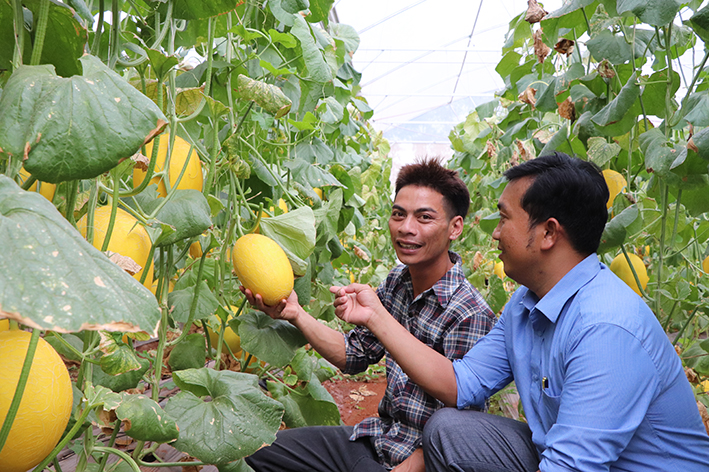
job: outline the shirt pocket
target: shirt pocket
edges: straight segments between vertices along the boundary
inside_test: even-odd
[[[561,395],[553,395],[553,392],[548,388],[542,390],[542,397],[541,420],[545,430],[547,431],[556,423],[561,399]]]

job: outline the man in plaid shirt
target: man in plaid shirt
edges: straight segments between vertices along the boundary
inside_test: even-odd
[[[389,223],[391,239],[398,258],[404,264],[394,268],[377,291],[378,298],[396,320],[424,344],[451,359],[459,359],[492,327],[496,318],[478,292],[464,277],[460,257],[449,251],[450,243],[461,235],[470,200],[467,188],[455,171],[444,168],[435,159],[402,167],[397,177],[395,198]],[[426,393],[405,374],[391,356],[386,356],[387,390],[379,406],[379,416],[366,419],[354,427],[332,426],[297,428],[279,432],[276,441],[245,459],[256,472],[282,471],[362,472],[392,470],[399,472],[423,470],[422,431],[427,419],[444,404]],[[385,348],[367,328],[356,327],[344,336],[314,319],[298,305],[295,292],[274,307],[265,306],[260,296],[242,288],[250,303],[274,318],[287,320],[300,329],[316,350],[345,373],[362,372],[386,355]]]

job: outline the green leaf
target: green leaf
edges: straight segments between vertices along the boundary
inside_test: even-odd
[[[309,74],[309,78],[316,82],[323,83],[330,82],[334,77],[334,72],[325,60],[323,54],[315,41],[310,27],[304,18],[297,14],[294,18],[294,23],[291,32],[300,42],[303,53],[303,59]]]
[[[618,0],[616,4],[616,8],[619,15],[629,11],[636,15],[642,22],[655,26],[664,26],[672,22],[679,10],[682,4],[681,0]]]
[[[84,330],[136,331],[141,330],[153,332],[160,318],[160,310],[154,295],[85,240],[81,235],[57,210],[50,202],[37,193],[23,191],[8,177],[0,174],[0,239],[3,249],[0,254],[0,311],[4,317],[9,317],[31,327],[62,332],[76,332]]]
[[[310,0],[310,14],[306,16],[306,20],[311,23],[315,23],[324,22],[326,25],[328,21],[328,16],[334,2],[334,0]]]
[[[157,50],[153,49],[147,49],[146,52],[153,70],[160,81],[164,82],[168,73],[176,66],[178,65],[179,61],[175,56],[168,56]]]
[[[491,235],[497,226],[499,222],[500,218],[499,212],[495,212],[480,219],[480,228],[487,234]]]
[[[158,222],[169,225],[175,231],[164,237],[160,235],[155,243],[155,247],[164,247],[179,241],[200,235],[212,225],[210,208],[207,199],[200,191],[192,189],[176,189],[171,198],[166,201],[162,199],[156,199],[146,210],[151,213],[158,205],[162,205],[155,218]]]
[[[24,167],[41,181],[55,183],[68,180],[93,178],[113,168],[122,160],[134,154],[145,142],[164,129],[166,123],[165,118],[153,102],[108,68],[95,57],[87,55],[80,59],[84,67],[84,75],[65,79],[55,75],[51,66],[21,66],[10,77],[0,99],[0,146],[4,154],[25,158]]]
[[[705,127],[709,126],[709,92],[705,91],[697,92],[690,95],[685,103],[683,104],[682,111],[685,120],[697,127]]]
[[[109,390],[105,387],[96,385],[88,385],[84,391],[84,395],[90,407],[94,407],[103,405],[105,410],[109,410],[117,408],[120,405],[121,399],[120,395]]]
[[[634,72],[612,101],[596,114],[592,118],[593,123],[597,125],[599,130],[608,136],[619,136],[628,132],[634,125],[638,115],[639,103],[638,99],[640,92],[639,86],[636,83],[636,77]]]
[[[642,96],[643,104],[648,115],[654,115],[664,119],[666,112],[665,98],[668,91],[668,86],[667,82],[668,74],[668,69],[656,72],[649,77],[643,91]],[[681,79],[677,72],[672,71],[672,84],[669,93],[673,97],[679,88]],[[670,114],[675,110],[671,109]]]
[[[544,146],[544,148],[540,151],[539,155],[542,156],[550,154],[556,150],[566,142],[568,138],[568,127],[562,126],[551,138]]]
[[[130,371],[116,375],[110,375],[106,373],[101,369],[94,368],[92,379],[93,383],[98,386],[103,386],[115,392],[121,392],[125,390],[136,388],[140,382],[150,366],[150,362],[146,359],[138,358],[140,365],[139,369]]]
[[[694,13],[693,17],[690,17],[688,21],[695,33],[706,43],[709,39],[709,4]]]
[[[146,441],[155,441],[159,443],[163,443],[178,439],[179,433],[175,420],[161,408],[159,404],[145,395],[135,395],[123,393],[121,404],[116,410],[117,418],[123,421],[123,429],[127,435],[137,440]]]
[[[344,107],[339,103],[335,97],[328,97],[319,101],[316,107],[319,113],[322,122],[332,124],[340,123],[343,119],[344,113]]]
[[[254,101],[265,110],[279,118],[285,115],[290,111],[292,104],[291,100],[283,93],[279,87],[261,81],[255,80],[240,74],[237,79],[237,86],[236,90],[242,99]]]
[[[691,368],[698,374],[704,376],[709,376],[709,355],[707,355],[708,351],[702,346],[702,343],[697,342],[693,344],[683,352],[682,357],[687,367]]]
[[[626,63],[632,59],[633,51],[630,45],[626,41],[624,37],[620,35],[615,35],[607,30],[603,30],[600,34],[590,39],[586,44],[593,57],[597,62],[601,62],[604,58],[612,64],[616,65]]]
[[[262,219],[260,223],[260,233],[276,241],[285,251],[293,268],[294,275],[299,276],[304,275],[307,268],[307,260],[314,250],[316,241],[315,218],[312,209],[308,207],[300,207],[290,212],[270,218]]]
[[[697,153],[702,159],[709,160],[709,128],[704,128],[693,136],[691,140],[697,148]]]
[[[208,1],[198,0],[175,0],[173,8],[173,17],[177,19],[191,20],[204,19],[226,13],[234,10],[237,4],[234,0],[212,0]]]
[[[173,347],[168,360],[168,364],[173,372],[187,369],[204,367],[206,360],[206,347],[204,334],[194,333],[187,336]]]
[[[175,448],[209,464],[225,464],[252,454],[262,446],[273,442],[283,414],[283,406],[263,393],[258,385],[258,377],[249,374],[203,368],[185,370],[173,373],[173,379],[182,391],[168,400],[164,410],[176,420],[180,436],[173,444]],[[199,398],[209,396],[209,400]]]
[[[608,143],[605,138],[597,137],[590,137],[588,140],[588,151],[587,153],[588,159],[600,167],[602,167],[615,157],[619,155],[621,148],[616,142]]]
[[[360,43],[360,38],[356,31],[356,29],[349,25],[341,23],[336,23],[331,25],[330,32],[334,39],[337,39],[343,41],[347,53],[351,55],[357,51]]]
[[[288,322],[281,320],[274,320],[264,313],[256,311],[252,311],[241,316],[238,331],[241,341],[242,348],[259,359],[277,367],[286,366],[293,358],[297,349],[308,342],[300,331]]]
[[[639,136],[639,145],[645,157],[645,166],[648,172],[653,172],[662,177],[666,177],[670,171],[671,167],[677,156],[676,150],[671,147],[667,141],[662,131],[658,128],[653,128]]]
[[[282,33],[274,29],[269,29],[268,33],[274,43],[278,43],[289,49],[295,48],[298,44],[296,38],[292,34],[288,33]]]
[[[88,33],[83,23],[72,8],[55,0],[51,0],[49,4],[49,13],[47,19],[47,28],[45,34],[45,40],[40,61],[43,64],[50,64],[54,65],[59,75],[67,77],[80,73],[81,69],[78,60],[84,54],[84,50],[87,43]],[[32,13],[35,22],[37,21],[41,7],[42,0],[26,0],[21,3]]]
[[[168,305],[173,319],[178,322],[183,323],[187,322],[192,303],[194,296],[194,286],[186,288],[174,290],[168,294]],[[200,288],[198,302],[195,311],[194,320],[206,319],[215,312],[220,303],[210,290],[209,287],[205,281],[200,281]]]
[[[510,51],[504,55],[494,70],[502,77],[508,77],[512,71],[519,66],[522,55],[514,51]]]
[[[499,313],[504,307],[508,298],[508,294],[505,289],[504,282],[496,275],[494,275],[488,280],[489,286],[488,294],[486,300],[493,313]]]
[[[268,388],[272,395],[283,404],[285,408],[284,421],[289,428],[320,425],[339,425],[341,420],[337,406],[328,392],[319,382],[314,375],[305,387],[298,387],[294,390],[288,390],[283,383],[268,382]]]
[[[606,225],[603,232],[598,252],[602,253],[618,247],[624,242],[631,226],[637,221],[642,222],[639,218],[640,214],[637,205],[631,205],[624,210],[610,221]]]

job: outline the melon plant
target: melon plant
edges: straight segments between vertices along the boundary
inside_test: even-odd
[[[77,450],[81,464],[120,453],[108,436],[92,437],[91,420],[110,430],[116,427],[137,442],[131,456],[122,457],[129,468],[151,467],[145,459],[159,443],[167,443],[192,458],[182,466],[238,467],[240,459],[273,440],[281,424],[339,424],[339,411],[320,382],[335,372],[311,351],[297,329],[249,308],[239,288],[253,269],[233,274],[238,242],[257,231],[280,249],[277,267],[268,248],[261,271],[271,278],[254,290],[273,304],[294,290],[306,311],[328,323],[335,319],[328,286],[350,279],[348,270],[358,271],[358,280],[375,284],[395,259],[381,252],[378,265],[368,255],[382,250],[379,239],[359,241],[355,250],[339,243],[372,226],[369,204],[385,209],[388,183],[381,168],[389,146],[367,123],[373,112],[359,92],[361,75],[351,64],[360,42],[355,30],[347,25],[329,22],[330,1],[252,3],[227,1],[169,0],[165,2],[107,2],[17,2],[0,4],[0,30],[14,31],[17,17],[24,33],[0,39],[0,229],[8,238],[0,257],[0,293],[1,315],[41,334],[64,357],[77,365],[75,386],[79,402],[57,447]],[[220,356],[207,349],[208,322],[214,315],[238,330],[241,351]],[[51,202],[33,191],[36,180],[57,186]],[[166,382],[173,382],[178,392],[168,399],[161,397]],[[43,468],[57,456],[47,451],[37,467]],[[256,374],[267,380],[270,394],[260,388]],[[189,249],[198,237],[202,247]],[[167,373],[168,365],[184,369]],[[106,22],[109,13],[119,21]]]

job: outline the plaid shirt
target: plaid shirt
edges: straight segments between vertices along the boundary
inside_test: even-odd
[[[492,328],[496,318],[480,294],[463,276],[460,256],[450,251],[451,260],[456,263],[437,283],[414,299],[412,282],[407,266],[401,265],[392,270],[383,284],[377,289],[377,293],[385,308],[410,332],[418,339],[450,359],[462,358],[473,345]],[[378,407],[379,417],[368,418],[356,425],[350,441],[362,437],[370,437],[382,464],[390,468],[400,463],[421,446],[423,427],[430,416],[444,405],[410,380],[391,356],[386,355],[387,390]],[[377,363],[387,353],[384,347],[368,329],[357,326],[346,335],[346,373],[361,373],[371,364]]]

